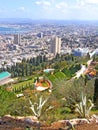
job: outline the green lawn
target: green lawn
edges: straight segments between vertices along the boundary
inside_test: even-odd
[[[80,71],[81,66],[80,68],[80,64],[77,64],[68,68],[64,68],[62,71],[66,76],[66,77],[70,78],[69,77],[71,78],[74,74],[75,76],[75,74],[79,69]]]
[[[47,87],[49,85],[45,82],[43,82],[42,85],[43,87]]]
[[[49,80],[53,83],[55,83],[55,81],[59,79],[63,79],[67,77],[66,76],[63,72],[56,72],[55,74],[51,75],[48,76]]]
[[[64,73],[62,72],[57,72],[56,74],[55,72],[55,77],[59,79],[64,79],[66,77]]]
[[[71,77],[72,75],[72,73],[70,69],[68,69],[64,68],[62,71],[66,76],[67,77]]]
[[[56,79],[57,78],[53,75],[51,75],[48,77],[50,81],[54,82]]]

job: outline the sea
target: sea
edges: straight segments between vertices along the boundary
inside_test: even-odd
[[[74,21],[70,20],[65,20],[67,21],[63,20],[37,20],[36,22],[36,20],[32,22],[32,24],[36,25],[34,24],[47,25],[69,25],[67,26],[72,25],[87,25],[85,26],[91,25],[89,26],[93,25],[97,25],[98,27],[98,21],[83,21],[79,20],[81,21],[77,20],[79,21],[75,20],[77,21],[72,20]],[[18,34],[31,32],[33,30],[31,28],[23,27],[19,26],[21,27],[16,27],[6,26],[2,26],[0,23],[0,34]]]
[[[30,29],[26,28],[19,28],[5,27],[0,27],[0,34],[19,34],[26,33],[30,32]]]

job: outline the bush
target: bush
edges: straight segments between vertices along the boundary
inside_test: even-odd
[[[92,99],[93,97],[93,93],[94,95],[93,90],[94,92],[93,87],[93,82],[94,84],[93,80],[91,81],[87,81],[86,86],[85,83],[85,78],[81,77],[78,79],[72,79],[67,81],[65,80],[60,80],[55,82],[55,85],[53,93],[56,98],[58,99],[65,98],[66,100],[67,105],[72,111],[73,112],[74,112],[75,106],[75,104],[81,101],[81,92],[83,92],[87,97],[88,98]]]
[[[13,102],[16,98],[16,97],[13,92],[9,92],[7,91],[2,87],[0,87],[0,116],[2,116],[10,113],[9,109],[13,103]]]
[[[88,118],[90,114],[91,109],[95,106],[94,105],[91,100],[87,100],[86,96],[83,96],[82,94],[82,98],[80,103],[76,104],[76,109],[75,110],[79,115],[80,117],[84,118]]]

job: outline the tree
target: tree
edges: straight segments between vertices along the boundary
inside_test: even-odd
[[[60,56],[61,55],[57,53],[55,57],[56,60],[59,60]]]
[[[97,108],[98,106],[98,78],[95,79],[94,90],[94,102],[96,105]]]
[[[93,80],[92,82],[88,81],[86,86],[85,83],[85,78],[83,77],[78,78],[80,79],[71,79],[67,81],[63,80],[60,81],[56,80],[55,84],[56,88],[55,86],[53,93],[56,98],[59,99],[65,98],[66,100],[66,106],[68,106],[72,111],[73,113],[75,109],[75,104],[81,101],[81,92],[82,92],[88,97],[86,98],[90,97],[88,98],[92,99],[94,93],[93,92]]]
[[[46,62],[47,60],[46,56],[44,54],[43,58],[43,62]]]
[[[36,58],[34,57],[33,56],[32,63],[35,67],[36,65]]]
[[[89,60],[90,60],[90,56],[89,51],[86,56],[86,59]]]

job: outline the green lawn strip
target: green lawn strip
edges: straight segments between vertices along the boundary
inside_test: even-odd
[[[51,75],[49,76],[48,77],[51,82],[53,82],[57,79],[56,78],[54,75]]]
[[[43,82],[42,85],[43,87],[47,87],[49,85],[47,83]]]
[[[33,84],[34,83],[34,79],[29,80],[25,81],[24,81],[13,85],[12,87],[13,91],[14,89],[19,90],[23,88],[24,89]]]
[[[71,77],[72,75],[72,73],[70,69],[65,68],[61,71],[67,76],[65,77]]]
[[[55,72],[55,77],[60,79],[64,79],[66,77],[64,73],[62,72],[57,72],[56,74]]]

